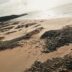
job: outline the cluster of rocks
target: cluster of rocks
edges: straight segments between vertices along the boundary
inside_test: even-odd
[[[62,58],[54,58],[51,60],[46,60],[48,61],[41,63],[43,62],[37,61],[36,60],[34,64],[33,64],[31,68],[30,68],[23,72],[72,72],[72,55],[67,55]]]
[[[67,26],[62,29],[58,30],[51,30],[44,33],[41,37],[41,39],[44,39],[45,41],[45,46],[43,52],[47,52],[45,53],[51,52],[57,50],[57,48],[60,48],[61,46],[68,45],[71,43],[72,43],[72,26]]]

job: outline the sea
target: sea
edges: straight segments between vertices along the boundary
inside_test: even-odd
[[[0,17],[4,16],[13,15],[17,15],[27,13],[27,15],[19,18],[17,19],[48,19],[52,18],[65,17],[72,17],[72,2],[70,3],[71,2],[67,3],[58,5],[59,4],[55,5],[52,5],[54,7],[50,7],[51,5],[49,7],[50,8],[47,8],[48,4],[47,6],[42,6],[44,5],[41,6],[38,4],[40,7],[39,9],[38,6],[35,6],[35,8],[33,7],[34,3],[31,7],[31,4],[30,6],[28,5],[29,1],[28,4],[26,0],[21,1],[23,0],[7,0],[8,2],[3,3],[1,0],[0,5]],[[35,0],[31,0],[33,1]]]

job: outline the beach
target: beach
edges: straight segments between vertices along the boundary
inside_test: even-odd
[[[47,19],[41,19],[37,20],[33,19],[35,20],[31,19],[13,20],[5,22],[3,22],[6,26],[1,27],[0,34],[0,38],[2,38],[1,41],[7,41],[15,39],[14,40],[17,38],[17,40],[20,44],[20,46],[17,46],[13,48],[10,48],[3,50],[0,51],[0,72],[24,72],[24,70],[27,70],[25,69],[30,68],[33,63],[38,60],[39,61],[43,62],[49,59],[50,59],[58,57],[63,57],[63,56],[68,54],[72,52],[72,44],[70,43],[69,45],[65,45],[56,50],[56,51],[45,54],[46,53],[42,53],[43,48],[44,44],[44,41],[39,38],[47,31],[53,30],[57,30],[61,29],[66,26],[72,26],[72,18],[70,17],[65,17],[61,18]],[[23,37],[24,36],[26,37]]]

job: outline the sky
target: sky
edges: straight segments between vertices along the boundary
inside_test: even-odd
[[[20,13],[28,11],[32,11],[41,10],[45,10],[58,6],[63,4],[72,3],[72,0],[0,0],[0,16],[3,15],[12,13],[10,14],[19,13]]]

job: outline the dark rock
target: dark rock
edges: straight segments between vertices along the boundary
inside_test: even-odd
[[[4,22],[10,20],[23,16],[27,15],[27,13],[23,14],[17,15],[15,15],[6,16],[0,17],[0,22]]]
[[[42,62],[38,61],[34,61],[36,62],[31,66],[32,67],[23,72],[72,72],[72,54],[71,56],[67,55],[62,58],[54,58],[51,60],[47,60],[47,61],[42,63]]]
[[[48,52],[51,52],[57,50],[57,48],[60,48],[61,46],[64,46],[64,45],[69,45],[70,43],[72,43],[72,27],[69,26],[64,27],[63,29],[60,29],[60,30],[51,30],[51,31],[48,31],[44,33],[41,37],[41,39],[45,39],[45,48],[44,48],[44,53],[45,51],[47,52],[48,51]],[[48,50],[46,51],[46,50]]]

